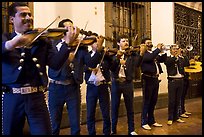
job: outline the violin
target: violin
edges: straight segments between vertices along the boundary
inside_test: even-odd
[[[31,41],[25,44],[24,47],[27,48],[32,48],[32,43],[38,39],[43,39],[47,40],[54,39],[59,39],[63,37],[68,30],[64,28],[48,28],[60,17],[58,16],[54,21],[45,28],[38,29],[34,29],[26,32],[27,33],[23,34],[28,36],[28,38],[31,38]],[[96,38],[86,38],[86,37],[81,40],[77,40],[77,39],[72,43],[69,45],[71,48],[75,48],[76,46],[76,52],[78,48],[78,47],[84,45],[82,46],[92,45],[95,41],[96,43]],[[82,29],[81,29],[79,33],[88,36],[94,35],[98,36],[98,34],[91,31],[86,31]],[[107,41],[111,42],[115,42],[117,41],[113,38],[101,36]],[[109,50],[109,53],[111,53],[111,50]],[[113,51],[111,55],[115,53]]]
[[[62,28],[55,28],[53,29],[49,29],[41,34],[41,35],[38,37],[43,39],[46,38],[50,38],[55,39],[63,37],[63,35],[66,31],[67,33],[66,29]],[[34,36],[39,34],[42,28],[38,28],[40,29],[36,29],[30,30],[24,33],[24,35],[28,35],[32,36],[33,35]]]
[[[46,28],[38,29],[36,29],[30,30],[23,34],[28,38],[32,40],[30,41],[23,46],[25,48],[32,48],[32,43],[36,41],[38,39],[42,39],[42,38],[47,40],[48,39],[58,39],[63,37],[64,35],[68,30],[64,28],[53,28],[55,29],[49,28],[56,20],[60,18],[60,16],[58,16],[55,20],[50,23]],[[79,43],[75,42],[73,42],[72,46],[78,46],[82,44],[83,45],[89,45],[91,44],[96,40],[88,38],[90,39],[84,39],[79,41]],[[81,34],[90,35],[91,35],[91,31],[88,31],[88,32],[81,29],[80,32]]]
[[[131,47],[127,47],[124,52],[121,51],[116,48],[114,48],[110,47],[112,48],[108,47],[109,48],[106,47],[105,46],[104,51],[105,49],[107,55],[112,56],[118,54],[116,55],[122,56],[123,54],[127,56],[130,56],[136,52],[138,52],[139,51],[137,46],[132,47],[134,46],[129,46]],[[106,48],[107,48],[106,51],[105,48]]]
[[[105,50],[106,54],[107,55],[112,56],[117,54],[118,50],[117,48],[108,48],[110,47],[106,48],[107,47],[103,48],[107,50]]]
[[[80,33],[85,35],[88,36],[94,35],[98,37],[99,36],[97,33],[90,31],[85,31],[82,29],[81,28]],[[117,41],[113,38],[103,36],[99,35],[103,38],[107,41],[111,42],[115,42]]]
[[[96,39],[94,38],[83,38],[81,41],[79,46],[87,46],[92,45],[95,41],[96,43]],[[78,46],[79,41],[77,38],[74,42],[69,45],[69,47],[74,48]]]
[[[62,38],[64,35],[68,30],[64,28],[49,28],[51,29],[47,29],[47,31],[45,31],[37,38],[40,39],[52,39],[54,40]],[[97,40],[94,38],[87,37],[89,38],[83,38],[80,43],[80,46],[85,45],[85,46],[90,45],[91,45]],[[38,28],[40,29],[35,29],[25,32],[24,35],[28,35],[26,36],[33,38],[31,37],[36,37],[40,33],[42,28]],[[85,35],[89,35],[91,34],[90,31],[88,32],[81,29],[80,32],[80,33]],[[69,46],[73,47],[73,48],[77,46],[79,41],[75,40],[77,41],[75,41],[71,44]],[[31,48],[31,43],[29,43],[24,46],[24,47],[29,48]]]
[[[139,47],[137,46],[131,46],[127,48],[124,53],[125,55],[129,55],[129,56],[136,52],[139,52]]]

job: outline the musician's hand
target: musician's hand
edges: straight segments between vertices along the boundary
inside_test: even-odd
[[[126,61],[122,59],[120,59],[120,63],[121,65],[125,65]]]
[[[109,48],[108,47],[104,47],[104,52],[108,52]]]
[[[27,46],[28,47],[32,44],[28,44],[35,38],[35,35],[20,35],[22,36],[17,36],[13,38],[13,39],[6,42],[5,47],[7,50],[12,50],[16,48],[19,48]]]
[[[99,52],[102,51],[103,47],[104,37],[103,36],[99,36],[98,38],[97,36],[97,49]]]
[[[98,38],[97,36],[97,42],[98,46],[102,46],[102,45],[104,41],[104,38],[101,34]]]
[[[177,52],[178,55],[182,55],[182,49],[180,47],[178,50],[178,54]]]
[[[69,31],[66,32],[65,41],[67,44],[72,44],[78,36],[80,31],[80,29],[78,27],[74,26],[75,27],[71,26],[67,26],[66,29]]]
[[[99,68],[97,67],[95,68],[90,68],[90,69],[93,73],[97,73]]]
[[[119,58],[120,59],[123,54],[123,52],[119,50],[118,50],[116,55],[118,59]]]
[[[147,49],[147,48],[146,44],[141,44],[140,47],[140,55],[143,56],[145,52]]]
[[[161,50],[163,49],[161,48],[165,45],[162,43],[158,43],[157,48]]]
[[[69,55],[68,59],[71,63],[73,61],[75,56],[73,52],[70,52]]]

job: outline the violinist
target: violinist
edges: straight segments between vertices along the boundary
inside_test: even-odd
[[[25,119],[27,119],[31,135],[52,135],[50,118],[45,98],[45,93],[48,82],[48,77],[46,73],[46,65],[53,69],[60,69],[66,60],[70,52],[68,46],[75,38],[79,34],[79,30],[76,26],[74,32],[70,27],[66,28],[68,29],[65,42],[63,43],[59,52],[56,52],[53,46],[49,45],[48,43],[41,39],[38,40],[32,43],[32,48],[24,48],[24,45],[30,42],[30,38],[26,35],[24,33],[29,30],[33,29],[33,18],[31,14],[31,10],[26,3],[19,2],[15,2],[10,5],[8,9],[10,18],[10,20],[13,24],[14,32],[10,34],[3,34],[2,37],[2,135],[17,135],[22,136]]]
[[[117,38],[118,50],[117,54],[113,57],[113,63],[111,69],[112,76],[111,97],[111,105],[112,125],[112,134],[117,134],[117,128],[118,118],[119,108],[120,104],[121,94],[123,94],[125,104],[127,113],[128,133],[128,135],[137,135],[136,131],[135,130],[134,116],[133,101],[134,96],[133,95],[133,82],[135,70],[136,66],[138,68],[142,61],[143,55],[145,51],[146,50],[144,46],[141,46],[139,55],[136,51],[136,53],[128,55],[124,54],[125,50],[129,48],[129,41],[128,36],[124,35],[121,35],[121,36]]]
[[[103,119],[103,134],[106,135],[110,135],[111,131],[110,112],[110,97],[109,93],[110,89],[109,90],[110,82],[110,70],[112,59],[107,53],[107,49],[102,46],[104,39],[101,35],[99,38],[97,34],[94,34],[90,37],[95,37],[95,41],[91,46],[92,48],[88,55],[86,56],[85,79],[87,85],[86,96],[87,116],[87,127],[89,135],[96,135],[95,120],[95,114],[96,110],[97,102],[99,99],[99,104],[101,111]]]
[[[59,135],[62,116],[64,104],[66,103],[69,118],[70,125],[71,135],[79,135],[80,133],[80,114],[81,98],[80,85],[83,81],[83,71],[84,73],[83,67],[85,59],[84,58],[87,53],[88,55],[88,50],[86,46],[81,46],[74,57],[73,56],[72,52],[75,52],[72,50],[70,54],[72,59],[71,64],[70,63],[70,55],[59,70],[55,70],[51,68],[48,68],[48,75],[50,79],[50,81],[48,91],[48,104],[51,118],[52,128],[52,134],[55,135]],[[66,35],[61,39],[56,41],[54,45],[55,49],[56,52],[60,52],[60,49],[63,48],[63,44],[66,40]],[[59,22],[59,23],[58,27],[62,27],[66,28],[70,26],[73,28],[73,22],[69,19],[64,19]]]

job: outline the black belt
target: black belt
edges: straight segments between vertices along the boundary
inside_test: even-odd
[[[159,74],[147,74],[143,73],[142,75],[148,77],[154,78],[158,78],[159,76]]]
[[[74,83],[74,80],[69,79],[71,80],[59,81],[50,79],[50,83],[58,84],[63,85],[69,85]]]
[[[88,81],[87,84],[93,84],[97,86],[98,86],[102,84],[110,84],[112,82],[101,81],[97,82],[93,81]]]
[[[183,80],[183,77],[177,78],[168,77],[167,79],[170,80]]]
[[[28,94],[36,92],[42,92],[46,91],[46,88],[43,86],[34,87],[30,86],[17,88],[13,88],[6,86],[2,86],[2,92],[8,93],[21,94]]]
[[[127,78],[121,77],[119,78],[113,78],[114,81],[121,83],[127,82],[129,81],[125,79]]]

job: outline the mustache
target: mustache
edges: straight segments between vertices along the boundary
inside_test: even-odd
[[[22,22],[24,24],[29,23],[33,23],[33,20],[31,19],[23,19]]]
[[[151,44],[146,46],[148,46],[148,47],[152,48],[154,46]]]

